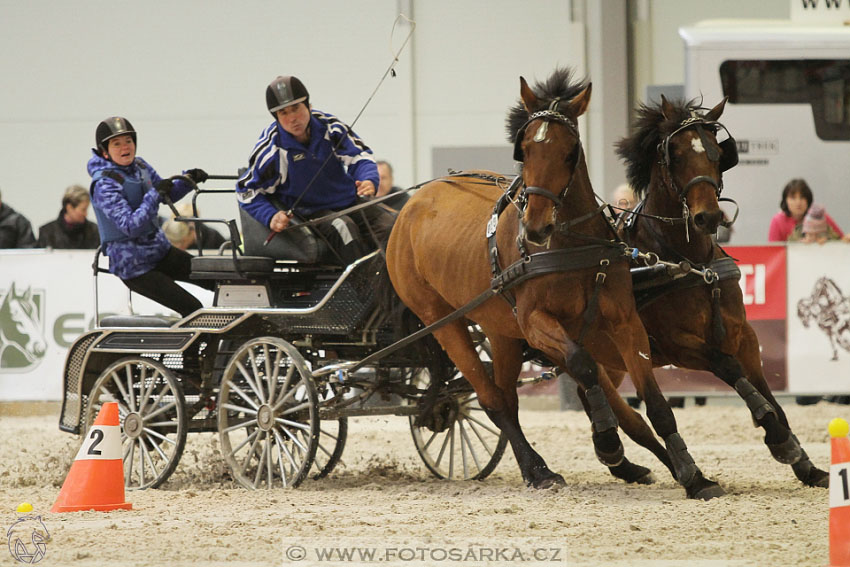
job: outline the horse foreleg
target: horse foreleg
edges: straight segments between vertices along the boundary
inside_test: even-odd
[[[757,337],[750,325],[745,325],[738,354],[743,370],[749,381],[738,379],[734,387],[745,400],[753,415],[753,419],[765,429],[765,442],[774,458],[782,463],[791,465],[796,477],[806,485],[827,488],[829,473],[814,466],[807,454],[792,431],[784,412],[768,387],[762,369]],[[757,413],[763,404],[752,394],[748,398],[743,395],[749,388],[756,392],[774,410],[772,414],[767,414],[761,421],[757,417]],[[751,405],[757,407],[755,413]]]
[[[723,495],[725,491],[715,482],[704,477],[701,471],[690,454],[684,441],[677,429],[676,421],[669,404],[661,392],[653,374],[648,340],[636,311],[632,311],[627,328],[632,330],[631,334],[626,333],[618,334],[616,343],[622,358],[640,396],[646,404],[648,417],[658,436],[664,440],[678,482],[684,487],[689,498],[706,500]]]
[[[489,329],[484,329],[490,341],[495,383],[501,392],[506,404],[505,410],[501,412],[487,411],[490,417],[509,437],[514,454],[523,476],[527,484],[536,488],[547,488],[552,486],[565,484],[562,476],[550,470],[543,458],[533,449],[525,437],[519,424],[518,411],[517,381],[522,365],[522,344],[516,339],[505,337]]]
[[[651,429],[641,415],[628,405],[617,390],[617,385],[623,382],[623,372],[609,370],[599,367],[599,382],[605,393],[607,400],[618,420],[620,428],[634,441],[654,454],[669,470],[674,479],[676,478],[672,463],[666,450],[660,443]],[[650,484],[656,481],[650,469],[633,463],[624,457],[621,464],[608,467],[612,475],[629,483]],[[588,408],[581,390],[580,395],[589,417]]]
[[[592,438],[597,457],[608,467],[615,467],[622,464],[624,457],[624,450],[617,432],[618,422],[599,383],[597,364],[588,351],[570,339],[558,321],[548,313],[538,310],[529,315],[525,324],[524,333],[530,345],[545,353],[553,361],[564,361],[564,369],[583,388],[583,400],[592,425]]]
[[[472,341],[465,322],[458,321],[447,325],[435,331],[434,335],[443,347],[451,359],[476,392],[479,403],[493,423],[507,435],[524,480],[529,485],[539,488],[548,488],[560,480],[563,484],[563,479],[550,471],[541,457],[534,450],[524,435],[519,424],[516,397],[516,382],[519,372],[518,366],[513,375],[513,400],[504,392],[488,374]],[[491,339],[494,375],[499,377],[507,385],[512,364],[503,369],[507,355],[503,350],[501,342],[495,336]],[[521,364],[521,351],[518,355]]]

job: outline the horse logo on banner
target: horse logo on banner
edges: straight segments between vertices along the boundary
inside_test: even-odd
[[[818,279],[811,296],[800,300],[797,305],[797,314],[804,327],[809,327],[811,321],[815,321],[820,329],[827,335],[833,350],[832,360],[838,360],[838,352],[837,345],[850,352],[850,298],[844,297],[838,285],[831,279],[825,276]]]
[[[40,363],[46,352],[47,345],[44,335],[44,292],[39,290],[34,292],[30,286],[24,292],[18,292],[13,282],[11,288],[3,295],[0,304],[0,373],[34,368]]]

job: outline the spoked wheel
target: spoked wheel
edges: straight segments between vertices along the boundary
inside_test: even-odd
[[[337,465],[341,460],[347,438],[348,424],[348,417],[342,417],[337,419],[325,419],[320,421],[320,434],[314,462],[312,479],[318,480],[327,476]],[[338,394],[332,384],[327,384],[319,395],[320,403],[324,405],[334,399]]]
[[[410,384],[425,392],[432,386],[433,375],[438,372],[450,378],[431,395],[433,401],[429,400],[429,394],[425,393],[419,403],[426,408],[425,413],[409,417],[411,432],[415,446],[426,467],[438,478],[456,480],[479,480],[485,478],[495,469],[503,455],[508,441],[506,436],[492,423],[478,403],[477,396],[468,383],[451,363],[439,361],[434,365],[442,363],[445,367],[422,368],[415,371],[409,379]],[[483,341],[478,347],[479,353],[486,365],[490,363],[489,350]]]
[[[318,398],[314,382],[304,359],[293,345],[277,337],[263,337],[248,341],[235,352],[225,368],[219,396],[218,427],[222,453],[234,479],[246,488],[296,487],[304,480],[313,463],[319,440]]]
[[[170,371],[157,361],[147,358],[134,356],[121,359],[109,366],[96,381],[89,396],[84,422],[87,430],[94,421],[103,404],[107,402],[117,402],[120,416],[123,464],[125,487],[129,489],[157,488],[173,473],[185,447],[187,431],[187,421],[184,396],[179,382]]]

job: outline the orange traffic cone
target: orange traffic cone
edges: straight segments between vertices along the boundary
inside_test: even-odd
[[[68,512],[85,510],[108,511],[119,509],[132,509],[132,504],[125,501],[118,404],[113,401],[104,404],[77,454],[51,512]]]
[[[831,438],[831,462],[829,482],[830,526],[830,567],[850,567],[850,440],[848,436],[850,426],[844,419],[836,418],[829,423],[829,431]]]

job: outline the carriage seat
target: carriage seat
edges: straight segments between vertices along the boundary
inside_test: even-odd
[[[329,250],[325,241],[315,233],[311,227],[298,227],[302,221],[295,216],[291,221],[291,227],[277,235],[266,245],[265,242],[269,234],[269,228],[263,225],[240,207],[239,210],[245,254],[249,256],[264,256],[279,260],[293,261],[303,264],[317,264],[329,259]]]
[[[191,260],[191,279],[254,279],[268,277],[274,273],[275,259],[270,257],[260,256],[244,256],[236,254],[235,260],[231,251],[224,251],[223,255],[212,255],[194,256]]]
[[[175,318],[152,316],[147,316],[135,315],[131,316],[123,315],[116,315],[102,318],[99,322],[100,327],[150,327],[165,328],[170,327],[180,319]]]

